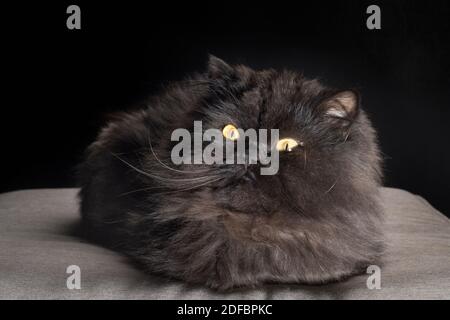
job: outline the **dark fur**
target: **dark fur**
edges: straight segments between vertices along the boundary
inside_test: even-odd
[[[243,286],[255,286],[266,282],[319,284],[343,279],[379,261],[382,250],[382,212],[378,199],[378,188],[380,184],[380,158],[374,130],[364,112],[358,106],[342,120],[324,114],[337,91],[293,72],[268,70],[254,71],[244,66],[230,66],[217,58],[211,57],[207,74],[173,85],[163,94],[154,98],[144,110],[120,114],[103,129],[94,143],[88,148],[85,162],[80,166],[81,208],[84,229],[90,237],[124,252],[143,264],[149,272],[221,289]],[[203,128],[221,128],[230,122],[241,128],[279,128],[281,137],[292,137],[305,142],[304,146],[286,154],[280,153],[280,170],[275,176],[260,176],[258,164],[246,168],[242,165],[188,165],[174,166],[170,160],[170,135],[175,128],[192,128],[194,120],[203,120]],[[249,179],[247,169],[256,174],[256,180]]]

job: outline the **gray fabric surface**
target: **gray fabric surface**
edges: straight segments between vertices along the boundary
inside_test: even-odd
[[[255,290],[239,290],[226,294],[219,294],[200,287],[195,287],[147,275],[133,267],[128,259],[117,253],[86,242],[74,236],[74,228],[79,220],[76,189],[47,189],[19,191],[0,194],[0,298],[5,299],[222,299],[363,299],[450,299],[450,220],[432,207],[422,198],[402,190],[383,188],[382,193],[387,219],[388,248],[381,271],[381,289],[369,290],[366,285],[367,275],[354,277],[344,282],[322,286],[272,285]],[[81,269],[81,290],[69,290],[66,286],[66,268],[70,265],[78,265]]]

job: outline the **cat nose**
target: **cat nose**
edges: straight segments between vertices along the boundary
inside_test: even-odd
[[[245,154],[245,159],[244,166],[245,170],[244,172],[244,176],[243,176],[246,181],[251,181],[256,182],[256,176],[252,169],[257,163],[258,162],[251,161],[250,157],[247,152],[247,154]]]
[[[246,170],[251,166],[256,165],[258,163],[258,159],[251,158],[247,152],[244,156],[244,165]]]
[[[257,180],[255,173],[253,171],[246,169],[246,170],[243,176],[242,177],[245,181],[254,182],[256,182],[256,178]]]

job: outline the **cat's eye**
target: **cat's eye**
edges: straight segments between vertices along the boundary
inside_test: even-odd
[[[229,124],[225,126],[222,131],[223,135],[226,139],[231,140],[233,141],[238,139],[240,135],[238,129],[234,126],[230,124]]]
[[[282,139],[277,142],[276,149],[279,151],[285,151],[289,152],[293,150],[292,149],[298,146],[299,144],[296,140],[289,138],[285,138],[283,139]]]

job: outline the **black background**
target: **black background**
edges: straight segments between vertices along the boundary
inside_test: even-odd
[[[232,63],[244,63],[256,68],[274,67],[299,70],[309,77],[318,77],[329,84],[344,88],[357,87],[362,93],[364,107],[378,130],[385,161],[385,185],[404,189],[420,195],[445,214],[450,215],[450,202],[447,195],[450,188],[449,152],[450,68],[450,6],[448,1],[346,1],[274,1],[269,4],[244,2],[193,2],[156,4],[150,1],[94,2],[81,1],[46,3],[25,2],[2,6],[2,50],[5,54],[2,73],[5,82],[1,114],[2,163],[0,191],[30,188],[74,186],[74,167],[80,160],[84,148],[94,139],[108,112],[116,111],[139,105],[148,96],[158,92],[168,81],[181,79],[191,72],[204,70],[208,52]],[[66,25],[66,9],[71,3],[81,6],[82,30],[67,30]],[[381,7],[382,30],[366,29],[366,7],[374,3]]]

